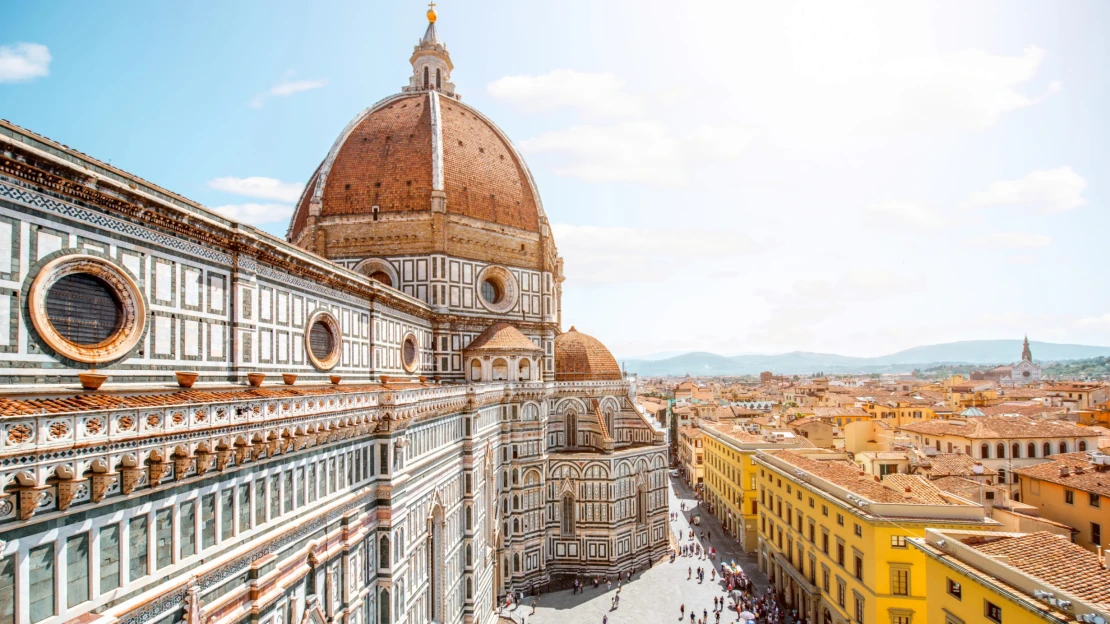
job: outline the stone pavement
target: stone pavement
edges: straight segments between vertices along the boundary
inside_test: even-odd
[[[686,503],[687,511],[679,514],[678,521],[670,521],[672,532],[679,531],[684,538],[678,543],[688,543],[689,519],[695,512],[701,512],[701,526],[694,527],[696,540],[704,546],[712,545],[718,549],[718,558],[714,560],[678,556],[673,564],[666,559],[647,570],[634,573],[631,582],[625,582],[621,590],[619,608],[612,609],[612,599],[617,591],[616,582],[609,591],[603,583],[595,590],[590,582],[582,594],[573,594],[570,589],[539,596],[535,614],[530,616],[532,596],[526,596],[523,604],[501,613],[518,623],[535,624],[573,624],[582,623],[601,624],[603,616],[608,616],[608,624],[645,623],[680,624],[679,606],[684,603],[686,607],[684,622],[688,622],[691,610],[696,609],[698,618],[702,618],[702,610],[708,610],[709,624],[714,624],[713,598],[726,596],[719,575],[715,581],[710,581],[709,569],[719,566],[720,561],[736,560],[755,584],[757,592],[762,592],[767,585],[766,577],[758,569],[754,557],[745,554],[735,541],[725,536],[717,520],[701,508],[689,509],[695,502],[693,494],[679,479],[671,478],[669,491],[670,511],[679,511],[681,503]],[[695,575],[688,581],[688,568],[706,568],[706,581],[699,584]],[[722,611],[721,624],[732,624],[735,620],[736,611]],[[698,531],[708,531],[709,539],[705,541],[696,539]]]

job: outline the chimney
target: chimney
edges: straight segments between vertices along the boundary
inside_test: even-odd
[[[1065,464],[1060,466],[1059,474],[1063,477],[1064,476],[1068,476],[1069,474],[1069,467]]]

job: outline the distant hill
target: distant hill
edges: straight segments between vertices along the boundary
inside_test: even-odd
[[[856,373],[907,372],[915,368],[922,368],[942,364],[996,365],[1014,362],[1021,358],[1022,340],[975,340],[914,347],[884,356],[865,358],[799,351],[770,355],[754,355],[724,356],[706,352],[694,352],[658,359],[628,359],[623,361],[628,372],[647,376],[680,375],[688,373],[695,376],[754,375],[762,371],[771,371],[777,374],[807,374],[817,372],[839,374]],[[1031,342],[1030,347],[1036,361],[1041,362],[1078,360],[1110,355],[1110,347],[1038,342]]]

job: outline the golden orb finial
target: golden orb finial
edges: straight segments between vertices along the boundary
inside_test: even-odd
[[[434,8],[436,3],[430,1],[429,6],[427,13],[427,18],[430,23],[435,23],[437,18],[437,14]]]

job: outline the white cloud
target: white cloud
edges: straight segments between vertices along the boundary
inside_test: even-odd
[[[327,84],[327,80],[283,80],[264,92],[257,95],[249,102],[249,106],[253,108],[260,108],[264,105],[265,101],[272,97],[285,97],[306,91],[322,88]]]
[[[553,232],[561,254],[565,258],[567,275],[578,283],[624,283],[642,278],[655,281],[667,274],[681,271],[691,263],[713,258],[715,267],[727,266],[729,258],[743,256],[759,249],[760,245],[744,234],[721,230],[677,229],[670,230],[627,227],[611,227],[553,224]]]
[[[602,116],[623,116],[639,114],[643,108],[640,98],[623,92],[625,82],[614,74],[606,72],[595,73],[581,72],[570,69],[557,69],[545,75],[528,75],[506,76],[487,84],[487,93],[495,99],[508,102],[528,113],[551,111],[561,108],[574,108],[587,115]]]
[[[210,188],[242,196],[284,202],[297,202],[304,187],[303,183],[290,183],[267,177],[251,177],[241,178],[228,176],[212,179],[207,184]]]
[[[856,303],[872,301],[894,296],[902,295],[920,290],[924,285],[922,280],[903,276],[880,269],[852,269],[834,281],[818,279],[797,280],[785,290],[775,290],[763,289],[756,292],[771,303],[823,305],[834,303]]]
[[[1086,329],[1110,330],[1110,314],[1105,314],[1105,315],[1093,317],[1084,317],[1076,320],[1074,324],[1077,328]]]
[[[900,200],[888,200],[872,204],[864,207],[864,214],[879,225],[933,229],[941,228],[948,223],[948,219],[934,210],[930,210],[925,204],[919,202]]]
[[[225,205],[212,208],[212,210],[225,217],[246,224],[256,226],[279,222],[287,222],[292,215],[293,207],[286,205],[268,203],[264,204],[256,203],[246,203],[244,204]]]
[[[1031,208],[1044,213],[1056,213],[1069,210],[1088,203],[1082,196],[1087,186],[1087,181],[1068,166],[1047,170],[1034,170],[1024,177],[1016,180],[999,181],[992,184],[984,191],[973,193],[968,203],[973,206],[1019,206]]]
[[[879,99],[874,103],[898,115],[903,123],[922,129],[949,127],[980,129],[993,125],[1002,114],[1036,104],[1047,95],[1031,96],[1016,90],[1035,76],[1045,56],[1045,51],[1035,46],[1028,46],[1020,56],[1002,56],[989,54],[981,50],[964,50],[952,54],[900,59],[883,64],[873,79],[870,92]],[[1061,88],[1058,81],[1049,85],[1048,94]]]
[[[1049,236],[1038,234],[1018,232],[998,232],[975,239],[975,242],[979,244],[1013,248],[1034,248],[1045,247],[1051,244],[1052,240]]]
[[[522,151],[533,153],[555,153],[564,155],[565,161],[555,167],[555,174],[591,181],[608,182],[644,182],[665,185],[683,185],[689,181],[680,153],[680,144],[662,123],[654,121],[628,121],[609,126],[581,125],[545,133],[521,142]]]
[[[48,48],[44,45],[32,43],[15,43],[15,44],[0,46],[0,83],[25,81],[49,75],[49,68],[52,58]]]

